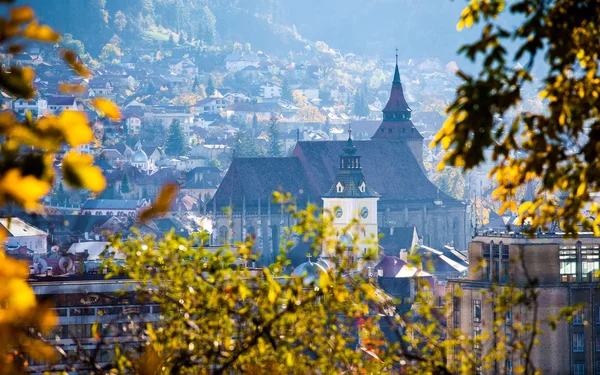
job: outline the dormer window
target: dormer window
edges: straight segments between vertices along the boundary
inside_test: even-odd
[[[340,183],[342,182],[338,182],[336,186],[337,191],[338,193],[342,193],[344,189],[344,186]]]
[[[363,193],[366,191],[366,185],[364,181],[363,181],[359,187],[359,191]]]

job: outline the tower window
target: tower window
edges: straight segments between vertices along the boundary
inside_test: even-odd
[[[388,128],[388,133],[392,133],[393,129],[392,128]]]
[[[384,129],[382,127],[381,132],[384,132]]]
[[[338,193],[342,193],[344,189],[343,184],[342,186],[341,182],[337,182],[339,183],[336,186],[336,188]]]
[[[359,187],[359,191],[364,193],[366,190],[366,185],[364,181],[363,181],[361,185]]]

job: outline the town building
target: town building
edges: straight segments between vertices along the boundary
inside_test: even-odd
[[[376,210],[378,229],[415,226],[425,245],[439,249],[448,243],[460,249],[466,248],[468,226],[465,204],[441,192],[425,175],[423,165],[423,138],[411,122],[411,111],[404,97],[400,76],[396,65],[390,98],[383,110],[383,118],[378,129],[370,140],[354,141],[355,146],[360,150],[362,171],[371,188],[380,195]],[[321,204],[321,198],[328,192],[336,178],[340,161],[346,141],[298,141],[289,158],[235,158],[208,208],[212,205],[216,229],[213,233],[213,243],[218,244],[224,240],[233,242],[243,240],[250,229],[263,228],[255,233],[260,240],[256,245],[264,255],[279,250],[279,239],[289,219],[286,213],[270,203],[273,191],[291,192],[300,208],[309,201]],[[223,210],[232,206],[232,215],[225,215]]]
[[[29,224],[20,218],[16,217],[11,217],[9,218],[0,218],[0,231],[5,239],[5,248],[8,252],[17,251],[21,248],[26,248],[28,251],[39,254],[44,254],[48,251],[47,240],[48,233],[34,226]]]
[[[332,225],[337,237],[348,241],[348,246],[357,247],[358,253],[350,255],[358,261],[370,249],[377,245],[378,230],[377,223],[377,203],[379,196],[368,184],[362,171],[361,158],[351,137],[351,130],[349,130],[349,136],[342,153],[339,157],[339,169],[330,189],[322,197],[324,209],[333,214]],[[335,249],[327,248],[327,242],[322,254],[325,259],[332,257],[335,253]],[[348,233],[344,233],[345,228],[352,227],[353,222],[356,218],[360,218],[360,227],[351,229]]]
[[[147,202],[134,199],[90,199],[85,202],[81,208],[81,215],[94,215],[117,216],[136,216],[143,207],[147,206]]]
[[[538,335],[539,345],[534,345],[531,358],[537,370],[545,374],[594,374],[600,372],[600,291],[597,274],[600,269],[600,238],[589,234],[582,234],[576,239],[567,239],[560,233],[538,234],[532,237],[517,233],[500,234],[495,232],[476,235],[469,245],[469,271],[467,279],[449,279],[446,290],[449,294],[447,328],[449,333],[457,329],[469,337],[483,336],[494,326],[493,322],[498,319],[494,305],[488,300],[499,293],[498,287],[509,286],[520,288],[533,286],[538,296],[536,307],[542,335]],[[513,326],[533,323],[533,312],[525,303],[512,306],[503,319],[506,337],[513,337]],[[521,353],[510,353],[504,363],[496,363],[492,369],[479,371],[485,374],[501,374],[522,364]],[[583,305],[583,311],[575,314],[571,322],[563,318],[553,330],[548,323],[548,315],[558,316],[562,307]],[[490,331],[490,337],[473,350],[486,355],[495,343]],[[453,361],[452,354],[448,360]]]

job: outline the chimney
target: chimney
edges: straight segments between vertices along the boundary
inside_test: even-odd
[[[401,249],[399,253],[399,258],[404,261],[407,262],[407,250],[405,249]]]

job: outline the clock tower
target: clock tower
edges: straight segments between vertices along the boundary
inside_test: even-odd
[[[361,257],[367,249],[373,247],[378,235],[377,216],[377,202],[380,196],[367,184],[361,168],[361,158],[357,153],[357,149],[351,137],[351,129],[348,129],[348,139],[339,158],[339,168],[334,181],[328,192],[323,195],[323,208],[333,214],[333,226],[338,237],[344,242],[343,236],[351,236],[355,239],[358,250],[357,258]],[[354,219],[358,219],[359,225],[353,226],[347,234],[342,234],[343,230],[352,224]],[[329,257],[334,249],[324,249],[323,256]]]

